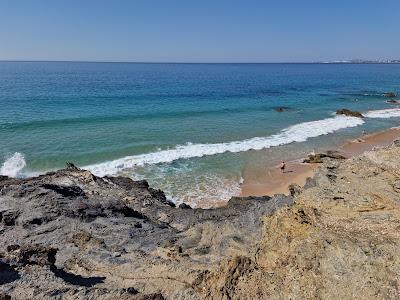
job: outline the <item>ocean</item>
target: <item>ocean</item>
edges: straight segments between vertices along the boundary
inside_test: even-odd
[[[363,132],[372,132],[400,125],[400,105],[386,103],[385,92],[400,92],[400,65],[396,64],[167,64],[67,62],[0,62],[0,173],[9,176],[29,176],[64,167],[66,162],[70,161],[99,175],[124,175],[136,179],[147,179],[152,187],[163,189],[170,199],[177,203],[186,202],[194,206],[230,198],[239,193],[244,169],[263,164],[272,164],[282,158],[297,158],[314,149],[327,149],[337,146],[346,139],[358,136]],[[364,113],[366,118],[362,119],[335,115],[335,110],[346,108]],[[276,110],[283,107],[282,113]]]

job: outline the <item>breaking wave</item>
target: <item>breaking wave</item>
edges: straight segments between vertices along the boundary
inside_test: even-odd
[[[341,129],[362,125],[365,122],[359,118],[344,116],[337,116],[330,118],[297,124],[289,127],[276,134],[266,137],[256,137],[245,140],[211,144],[193,144],[179,145],[172,149],[163,150],[139,155],[129,156],[119,159],[84,167],[99,176],[112,175],[124,170],[133,168],[137,166],[142,166],[151,164],[168,163],[176,160],[193,158],[219,154],[227,152],[242,152],[252,150],[259,150],[287,144],[294,142],[303,142],[311,138],[332,133]]]
[[[119,172],[141,166],[172,162],[181,159],[187,159],[220,154],[227,152],[233,153],[254,150],[259,150],[279,146],[296,142],[303,142],[311,138],[329,134],[345,128],[355,127],[364,124],[366,119],[364,119],[340,115],[326,119],[301,123],[289,127],[276,134],[265,137],[256,137],[239,141],[209,144],[191,144],[179,145],[174,148],[136,155],[123,157],[123,158],[91,165],[83,167],[99,176],[110,175],[114,175]],[[0,174],[12,177],[22,176],[22,170],[26,167],[26,163],[24,155],[16,151],[14,154],[5,160],[0,169]],[[369,111],[363,114],[367,118],[387,118],[400,117],[400,108],[385,109]]]
[[[377,110],[370,111],[364,114],[365,117],[370,118],[385,118],[400,117],[400,108],[395,108],[391,109],[387,109]]]
[[[6,160],[1,167],[0,172],[1,175],[5,175],[11,177],[18,177],[22,169],[26,166],[26,162],[23,154],[19,153],[20,152],[15,152],[12,156],[7,159]]]

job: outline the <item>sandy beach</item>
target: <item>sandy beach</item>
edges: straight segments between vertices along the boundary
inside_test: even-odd
[[[300,158],[298,159],[286,162],[286,169],[284,173],[281,173],[279,164],[271,167],[267,167],[265,171],[259,170],[245,174],[243,183],[241,187],[241,192],[240,196],[250,196],[273,195],[278,193],[289,194],[288,186],[292,183],[296,183],[303,187],[307,177],[312,177],[315,168],[317,168],[320,164],[312,164],[302,163],[304,158]],[[361,136],[356,139],[346,141],[343,145],[336,149],[339,153],[348,158],[362,153],[377,147],[384,147],[389,145],[396,139],[400,137],[400,128],[392,128],[387,130],[371,134]]]

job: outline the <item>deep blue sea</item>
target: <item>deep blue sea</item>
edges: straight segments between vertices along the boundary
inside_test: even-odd
[[[124,174],[136,179],[146,178],[152,186],[163,189],[176,202],[185,201],[195,205],[205,200],[210,201],[226,198],[238,193],[243,170],[250,165],[267,164],[282,157],[298,157],[311,149],[332,147],[351,137],[356,137],[363,131],[371,132],[400,125],[400,109],[398,105],[388,104],[384,92],[400,92],[400,65],[393,64],[163,64],[51,62],[0,62],[0,173],[12,176],[25,176],[63,167],[66,161],[71,161],[100,175]],[[340,108],[349,108],[365,113],[366,119],[336,116],[334,112]],[[277,112],[276,107],[283,107],[285,112]]]

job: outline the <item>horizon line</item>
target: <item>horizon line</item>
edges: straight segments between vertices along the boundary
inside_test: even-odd
[[[349,61],[344,60],[342,61],[295,61],[291,62],[286,61],[276,62],[190,62],[168,61],[124,61],[91,60],[41,60],[9,59],[0,59],[0,62],[37,62],[60,63],[120,63],[143,64],[400,64],[400,62],[396,62],[399,60],[388,60],[388,62],[369,60],[362,61],[358,62],[349,60]]]

